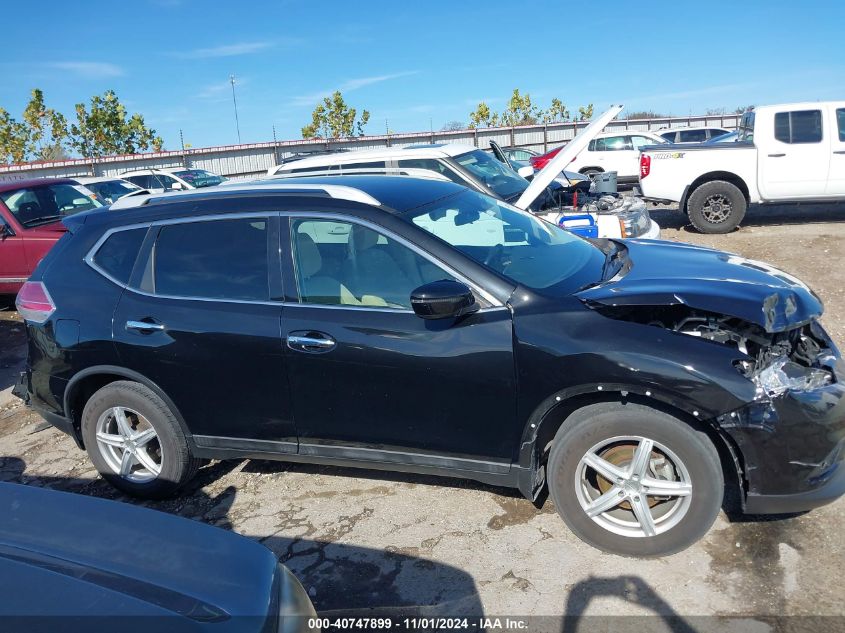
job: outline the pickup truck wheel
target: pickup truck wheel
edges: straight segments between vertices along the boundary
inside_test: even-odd
[[[746,199],[738,187],[729,182],[723,181],[712,181],[704,184],[695,189],[689,198],[687,205],[688,214],[691,222],[699,232],[713,234],[723,234],[733,231],[741,222],[745,214],[747,207]]]
[[[171,495],[194,476],[201,462],[192,456],[185,435],[170,409],[153,391],[141,384],[129,381],[116,381],[105,386],[94,393],[86,403],[82,415],[82,434],[90,459],[105,480],[122,491],[138,497],[158,499]]]
[[[683,550],[701,538],[714,522],[722,503],[724,488],[722,469],[716,448],[705,433],[664,412],[633,403],[612,403],[590,405],[573,413],[560,428],[554,440],[548,464],[548,489],[558,512],[571,530],[582,540],[604,551],[630,557],[652,557],[668,555]]]

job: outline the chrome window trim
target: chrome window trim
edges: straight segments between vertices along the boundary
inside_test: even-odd
[[[384,233],[401,243],[466,284],[492,305],[488,308],[483,308],[478,311],[488,311],[507,308],[502,302],[473,282],[407,240],[378,225],[363,219],[339,214],[312,212],[269,212],[208,214],[200,216],[175,218],[124,225],[108,229],[94,244],[82,260],[98,273],[120,287],[136,294],[153,298],[194,301],[265,305],[289,307],[315,307],[325,309],[365,310],[372,312],[413,313],[413,309],[332,305],[328,304],[311,304],[298,302],[251,300],[165,295],[146,292],[118,280],[95,263],[94,256],[105,241],[112,235],[118,232],[144,228],[149,229],[153,227],[202,221],[212,221],[224,219],[234,219],[282,217],[313,217],[324,219],[342,218],[357,222]]]
[[[365,219],[340,213],[281,211],[280,216],[299,219],[312,218],[347,222],[364,226],[394,240],[430,262],[448,274],[465,284],[482,297],[493,307],[504,307],[504,303],[461,273],[405,238],[382,226]],[[290,223],[290,234],[289,239],[292,246],[294,240],[293,229],[293,223]],[[391,311],[413,312],[412,308],[392,308]],[[344,309],[349,306],[326,304],[320,304]],[[318,304],[303,303],[300,298],[300,304],[309,306],[313,306]],[[299,294],[299,286],[297,277],[297,294]],[[294,270],[297,264],[294,260]],[[373,308],[363,307],[368,310]],[[294,273],[298,275],[298,270]]]

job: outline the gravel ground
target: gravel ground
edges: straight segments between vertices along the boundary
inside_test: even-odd
[[[266,544],[300,577],[320,613],[555,616],[531,620],[530,630],[570,628],[561,615],[659,615],[690,630],[719,630],[726,620],[700,619],[696,616],[749,617],[759,619],[749,631],[774,630],[783,623],[763,622],[767,616],[840,616],[804,623],[814,631],[845,629],[845,600],[840,577],[845,565],[844,500],[801,516],[774,520],[743,520],[722,515],[706,538],[685,552],[659,560],[631,560],[601,553],[580,542],[565,527],[549,501],[539,510],[514,492],[465,481],[263,461],[214,462],[203,468],[185,497],[143,505],[230,529]],[[662,225],[662,238],[712,246],[771,263],[805,280],[826,302],[825,325],[839,343],[845,342],[845,208],[832,206],[752,209],[743,229],[726,236],[705,236],[686,230],[680,214],[659,206],[652,215]],[[25,352],[21,322],[12,310],[0,314],[0,479],[135,502],[118,494],[103,482],[71,440],[44,424],[7,393]],[[636,619],[636,631],[662,619]],[[594,629],[609,630],[607,621]]]

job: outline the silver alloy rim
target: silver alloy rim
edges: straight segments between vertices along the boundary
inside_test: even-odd
[[[127,407],[114,407],[101,414],[96,425],[96,440],[101,455],[114,473],[129,481],[136,483],[145,483],[156,479],[161,471],[164,457],[159,439],[152,425],[143,415]]]
[[[705,219],[710,222],[716,224],[724,222],[728,219],[732,211],[732,205],[731,201],[721,194],[714,194],[707,198],[702,208],[702,214]]]
[[[576,495],[583,510],[593,521],[606,530],[626,537],[652,537],[666,532],[678,525],[690,508],[693,488],[689,472],[677,455],[662,444],[641,436],[616,436],[594,445],[581,459],[575,474]],[[616,463],[605,458],[614,454]]]

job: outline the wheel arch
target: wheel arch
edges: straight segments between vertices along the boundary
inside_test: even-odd
[[[65,390],[64,397],[64,410],[66,415],[72,422],[77,441],[83,449],[84,443],[81,431],[81,420],[84,407],[90,397],[101,388],[111,383],[124,380],[129,380],[144,385],[161,398],[171,411],[178,422],[192,450],[194,446],[192,436],[178,408],[162,389],[153,381],[138,372],[118,366],[103,365],[86,368],[71,378]]]
[[[726,484],[730,485],[744,498],[746,487],[742,454],[731,438],[722,431],[715,420],[703,420],[697,417],[697,411],[692,403],[681,401],[669,394],[637,386],[615,385],[584,385],[552,394],[537,407],[526,422],[521,439],[518,461],[520,476],[518,480],[519,489],[528,498],[535,501],[545,487],[545,467],[552,442],[558,431],[575,412],[587,406],[604,402],[616,402],[623,406],[630,403],[646,406],[663,412],[677,418],[691,427],[705,432],[712,441],[718,452]]]
[[[591,171],[601,173],[605,171],[602,167],[598,166],[584,166],[577,171],[583,175],[586,175],[586,173]]]
[[[746,204],[750,204],[750,190],[748,185],[743,178],[734,173],[725,171],[712,171],[698,177],[685,189],[682,202],[680,208],[686,213],[688,213],[688,203],[689,199],[696,190],[703,185],[715,181],[725,181],[735,185],[742,193],[746,201]]]

